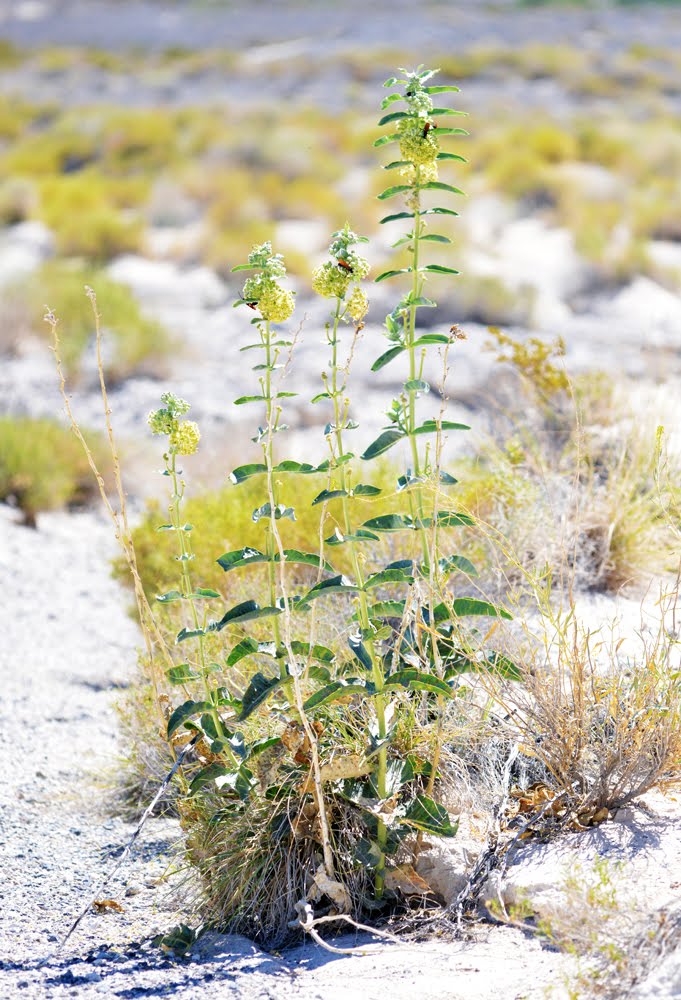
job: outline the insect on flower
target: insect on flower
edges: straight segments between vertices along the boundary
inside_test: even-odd
[[[338,267],[350,273],[353,273],[353,269],[351,265],[345,260],[340,257],[337,261]]]
[[[257,302],[255,301],[247,301],[245,304],[250,308],[254,310],[254,311],[257,310]]]
[[[426,122],[424,126],[422,134],[424,139],[427,136],[429,131],[434,127],[433,123],[429,122]]]

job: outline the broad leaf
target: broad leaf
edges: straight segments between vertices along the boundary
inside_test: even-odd
[[[210,711],[211,707],[210,703],[203,701],[197,702],[189,699],[175,709],[168,720],[167,733],[168,739],[186,722],[192,718],[206,711]]]
[[[333,490],[324,489],[312,500],[311,504],[312,506],[335,499],[349,496],[348,491],[343,489]]]
[[[452,697],[452,690],[445,681],[432,674],[409,667],[397,671],[388,677],[385,684],[385,689],[396,689],[403,688],[409,690],[423,690],[447,697]]]
[[[456,570],[462,572],[471,577],[476,577],[478,574],[472,562],[465,557],[457,555],[452,555],[438,559],[438,567],[441,574],[446,577]]]
[[[350,695],[367,693],[367,689],[365,684],[355,679],[339,679],[315,692],[304,704],[305,711],[309,711],[322,704],[348,697]]]
[[[379,357],[374,363],[371,368],[372,372],[378,371],[387,365],[387,364],[406,350],[406,345],[398,345],[393,347],[392,347],[381,355]]]
[[[184,599],[182,593],[176,590],[173,590],[160,595],[156,595],[156,601],[160,603],[168,603]]]
[[[185,663],[166,669],[166,677],[171,684],[183,684],[200,678],[199,674],[192,670],[188,663]]]
[[[377,496],[382,492],[380,488],[367,484],[357,484],[352,490],[351,492],[353,496]]]
[[[393,429],[389,429],[382,432],[380,436],[366,449],[361,458],[366,461],[375,458],[384,453],[405,436],[401,430]]]
[[[232,482],[237,485],[256,475],[266,473],[267,469],[266,465],[259,463],[252,463],[238,467],[231,472],[229,477]]]
[[[432,273],[458,275],[460,272],[456,269],[436,264],[428,264],[418,270]]]
[[[439,429],[444,430],[470,430],[469,425],[459,423],[446,420],[438,421],[434,419],[427,419],[423,424],[416,428],[413,433],[416,435],[434,433]]]
[[[392,112],[382,117],[377,124],[379,127],[389,123],[389,122],[403,119],[417,117],[413,114],[405,111],[395,111],[397,112]]]
[[[454,837],[458,828],[458,821],[453,825],[446,809],[425,795],[418,795],[409,805],[403,820],[407,824],[432,835],[446,837]]]
[[[285,680],[281,678],[268,678],[260,673],[256,673],[252,678],[242,700],[242,705],[238,720],[243,721],[276,691],[281,687]]]
[[[355,532],[344,536],[337,527],[334,534],[324,540],[325,544],[331,546],[341,545],[347,543],[359,543],[373,541],[378,541],[379,537],[374,533],[366,530],[359,529]]]
[[[351,650],[362,666],[368,671],[372,671],[372,662],[370,654],[362,642],[360,636],[350,636],[348,639],[348,645]]]
[[[220,631],[229,624],[240,623],[265,617],[277,615],[282,613],[282,609],[271,607],[262,607],[256,602],[252,600],[247,600],[234,607],[227,611],[220,621],[216,623],[215,630]]]
[[[402,220],[407,219],[413,219],[415,216],[414,212],[404,211],[399,212],[391,214],[385,217],[380,220],[380,224],[390,223],[389,222]]]
[[[359,588],[343,575],[337,575],[321,582],[314,586],[302,599],[300,604],[307,604],[311,601],[326,595],[338,593],[351,593],[358,592]]]
[[[409,267],[399,269],[386,271],[380,274],[375,280],[376,283],[380,282],[387,279],[403,274],[411,273],[413,269]]]
[[[364,522],[363,527],[372,531],[385,532],[393,532],[407,529],[413,530],[415,526],[412,518],[406,515],[396,514],[385,514]]]
[[[387,568],[368,577],[364,584],[363,590],[367,591],[376,587],[398,583],[413,583],[413,576],[410,572],[403,568]]]
[[[256,549],[245,547],[244,548],[223,554],[217,561],[225,572],[248,565],[268,562],[270,557]]]
[[[512,615],[504,609],[485,601],[474,598],[456,598],[452,603],[453,614],[457,617],[476,616],[485,616],[496,617],[508,620],[512,620]]]
[[[430,392],[431,387],[429,383],[422,379],[417,378],[407,381],[404,385],[404,387],[407,392],[422,393]]]

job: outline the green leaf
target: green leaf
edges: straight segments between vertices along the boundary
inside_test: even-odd
[[[457,154],[453,154],[448,152],[440,152],[435,159],[440,160],[456,161],[465,163],[467,162],[466,158]]]
[[[431,181],[423,185],[423,189],[430,190],[441,190],[456,194],[462,195],[465,193],[457,188],[447,183],[439,181]]]
[[[322,581],[313,587],[302,599],[301,604],[306,604],[313,600],[329,594],[342,593],[351,593],[358,592],[360,588],[354,584],[347,578],[340,574]]]
[[[462,572],[471,577],[479,576],[475,567],[466,557],[456,555],[451,555],[438,559],[439,572],[446,577],[456,570]]]
[[[446,420],[443,420],[439,422],[434,419],[428,419],[421,425],[414,430],[414,435],[434,433],[439,429],[444,430],[469,430],[470,426]]]
[[[380,370],[388,364],[395,358],[406,350],[406,346],[402,345],[398,345],[391,348],[378,357],[372,366],[371,371],[375,372]]]
[[[258,269],[258,265],[248,264],[242,264],[231,268],[231,272],[233,273]]]
[[[433,264],[428,264],[418,270],[432,273],[456,275],[460,273],[458,270],[443,265]]]
[[[332,399],[331,394],[327,392],[322,392],[317,394],[309,401],[313,404],[325,399]]]
[[[175,642],[177,644],[188,639],[206,635],[210,629],[197,628],[195,629],[188,629],[184,627],[177,634]]]
[[[433,117],[450,116],[467,116],[467,112],[462,111],[454,109],[446,108],[439,108],[433,108],[430,113]]]
[[[388,584],[401,583],[405,583],[412,584],[414,575],[402,568],[387,568],[379,572],[373,574],[366,579],[363,589],[367,591],[376,587]]]
[[[267,678],[261,673],[256,673],[252,678],[243,697],[241,710],[238,717],[238,721],[243,721],[249,716],[265,701],[277,690],[278,690],[286,680],[279,677],[275,678]]]
[[[308,463],[302,463],[292,460],[284,460],[272,468],[274,473],[288,473],[308,475],[316,473],[318,469],[317,467]]]
[[[447,208],[441,207],[433,207],[428,209],[427,209],[420,212],[420,215],[445,215],[454,216],[458,217],[459,213],[453,210]]]
[[[277,520],[284,518],[288,518],[295,522],[296,519],[294,509],[283,504],[277,504],[274,509],[274,519]],[[265,518],[272,518],[272,509],[269,501],[255,510],[252,515],[252,520],[256,523]]]
[[[436,516],[437,524],[443,527],[452,527],[461,525],[472,526],[476,524],[475,519],[469,515],[464,513],[451,511],[439,511]]]
[[[404,822],[411,826],[430,834],[445,837],[454,837],[458,828],[458,820],[453,825],[446,809],[425,795],[418,795],[409,805],[404,817]]]
[[[405,601],[388,601],[378,602],[371,606],[370,613],[372,618],[402,618],[404,613]]]
[[[225,572],[244,566],[259,563],[269,562],[269,557],[265,554],[256,549],[249,547],[244,548],[223,554],[217,561]]]
[[[176,590],[173,590],[161,595],[156,595],[156,601],[160,603],[168,603],[184,599],[182,593]]]
[[[197,702],[189,699],[175,709],[168,720],[167,733],[168,739],[187,721],[205,711],[210,711],[211,707],[210,703],[203,701]]]
[[[384,224],[389,222],[407,219],[412,219],[415,217],[413,212],[406,211],[402,211],[387,216],[380,220],[380,224]]]
[[[405,436],[402,431],[395,429],[389,429],[382,432],[376,440],[371,444],[368,447],[362,455],[361,458],[366,461],[373,459],[384,453]]]
[[[322,663],[332,663],[335,659],[335,655],[333,651],[325,646],[317,644],[312,645],[306,642],[295,640],[291,642],[291,648],[294,654],[301,656],[309,656]]]
[[[193,671],[188,663],[185,663],[166,669],[166,677],[171,684],[183,684],[200,678],[200,674]]]
[[[416,117],[414,114],[406,111],[395,111],[383,116],[377,123],[379,127],[389,123],[390,122],[400,120],[406,118],[412,118]]]
[[[366,685],[355,679],[340,679],[330,683],[313,694],[304,704],[305,711],[309,711],[323,704],[345,698],[353,694],[365,694],[367,690]]]
[[[444,235],[436,234],[426,234],[421,236],[421,241],[434,242],[444,244],[451,244],[452,240]]]
[[[240,484],[253,476],[266,473],[267,469],[266,465],[259,463],[251,463],[239,467],[233,470],[230,474],[229,479],[236,485]]]
[[[278,615],[282,613],[282,609],[271,607],[262,607],[256,602],[252,600],[248,600],[235,606],[227,611],[220,621],[216,623],[215,630],[220,631],[229,624],[238,623]]]
[[[396,689],[403,688],[409,690],[423,690],[450,698],[453,692],[445,681],[432,674],[420,671],[415,668],[408,667],[390,674],[385,683],[385,689]]]
[[[404,387],[407,392],[424,393],[430,392],[431,386],[426,380],[416,378],[418,379],[411,379],[404,384]]]
[[[441,484],[446,485],[455,485],[459,482],[455,477],[443,470],[441,470],[439,474],[439,480]]]
[[[406,274],[411,273],[413,269],[410,267],[401,268],[401,269],[385,271],[375,278],[375,283],[378,283],[384,280],[397,276],[401,274]]]
[[[189,787],[189,795],[193,796],[203,787],[208,784],[215,781],[216,778],[221,777],[231,772],[224,764],[217,762],[213,762],[200,770],[193,778]]]
[[[348,645],[354,655],[360,663],[367,671],[371,671],[373,666],[371,657],[368,651],[362,642],[360,636],[350,636],[348,639]]]
[[[436,135],[462,135],[466,136],[469,135],[468,131],[460,128],[442,127],[436,126],[430,131]],[[430,184],[436,184],[439,182],[430,182]]]
[[[377,196],[378,200],[386,200],[398,194],[404,193],[412,190],[411,185],[401,184],[392,186],[386,189]]]
[[[508,620],[512,620],[512,615],[504,609],[485,601],[474,598],[456,598],[452,603],[452,609],[453,613],[456,617],[477,616],[485,616],[496,617]]]
[[[285,563],[308,565],[318,568],[322,567],[328,571],[332,571],[333,567],[316,553],[308,553],[293,549],[284,549]],[[274,563],[280,563],[280,556],[278,552],[274,556]]]
[[[385,532],[393,532],[407,529],[413,530],[415,526],[413,519],[407,515],[395,514],[386,514],[371,519],[365,522],[362,526],[372,531]]]
[[[248,395],[242,396],[234,400],[234,405],[243,405],[252,402],[259,402],[266,401],[267,397],[261,394],[255,394],[253,395]]]
[[[436,85],[423,88],[429,94],[435,94],[447,92],[459,92],[459,88],[454,85]]]
[[[381,108],[384,109],[394,103],[398,101],[405,100],[401,94],[391,94],[382,100],[381,104]],[[385,85],[388,86],[392,86],[393,82]]]
[[[351,494],[356,497],[359,496],[377,496],[382,492],[380,488],[367,484],[361,484],[361,483],[352,488]]]
[[[390,143],[394,141],[399,141],[400,135],[396,133],[383,136],[375,140],[373,144],[374,148],[378,148],[382,146]]]
[[[235,646],[231,650],[226,660],[226,665],[229,667],[236,665],[239,661],[247,656],[255,654],[259,651],[259,643],[251,637],[246,637]]]
[[[408,161],[400,160],[396,160],[384,165],[383,169],[388,170],[400,168],[405,167],[410,165]]]
[[[343,489],[333,490],[324,489],[312,500],[311,505],[313,506],[330,500],[348,496],[349,495],[348,491]]]
[[[331,546],[341,545],[347,543],[359,543],[371,541],[378,541],[379,537],[375,534],[369,531],[359,529],[355,532],[344,536],[337,527],[334,534],[324,540],[325,544]]]

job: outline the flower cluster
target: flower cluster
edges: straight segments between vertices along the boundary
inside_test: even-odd
[[[323,297],[344,299],[352,284],[354,287],[347,301],[346,311],[355,323],[360,322],[369,307],[365,293],[359,288],[359,283],[370,271],[369,262],[352,248],[358,243],[366,243],[368,238],[357,236],[346,223],[344,228],[334,233],[329,248],[331,259],[315,269],[312,278],[312,287],[315,292]]]
[[[170,393],[165,393],[160,397],[165,406],[149,413],[148,422],[153,434],[168,435],[170,451],[176,454],[187,455],[193,454],[197,449],[200,437],[198,425],[192,421],[179,419],[190,410],[190,404],[184,400]]]
[[[421,181],[427,183],[438,179],[437,158],[440,148],[439,140],[433,130],[434,124],[429,116],[433,106],[431,97],[425,89],[421,77],[417,74],[409,74],[405,95],[409,115],[398,122],[397,130],[399,135],[401,160],[407,161],[401,172],[409,184],[414,182],[418,168]]]
[[[254,247],[248,258],[248,267],[261,269],[259,273],[247,279],[242,289],[242,298],[248,304],[258,308],[263,319],[278,323],[289,319],[295,308],[294,294],[280,285],[277,279],[284,277],[287,272],[281,254],[273,254],[270,241],[264,244]]]

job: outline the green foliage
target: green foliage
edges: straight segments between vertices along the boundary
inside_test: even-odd
[[[54,421],[47,419],[0,417],[0,501],[13,500],[21,510],[27,523],[34,525],[38,512],[84,503],[92,497],[96,490],[89,465],[79,443],[70,431]],[[98,435],[88,435],[90,445],[109,482],[111,477],[111,463],[103,442]]]
[[[87,285],[96,291],[100,313],[112,335],[113,355],[105,361],[105,371],[112,379],[119,379],[137,371],[156,371],[170,347],[170,337],[159,323],[144,316],[132,294],[127,287],[111,280],[103,272],[62,261],[53,261],[44,265],[27,281],[14,289],[13,294],[24,302],[31,313],[31,321],[36,332],[46,335],[42,303],[46,302],[57,315],[64,318],[61,334],[61,346],[64,363],[72,374],[78,374],[85,349],[93,341],[94,323],[91,305],[83,291]]]

